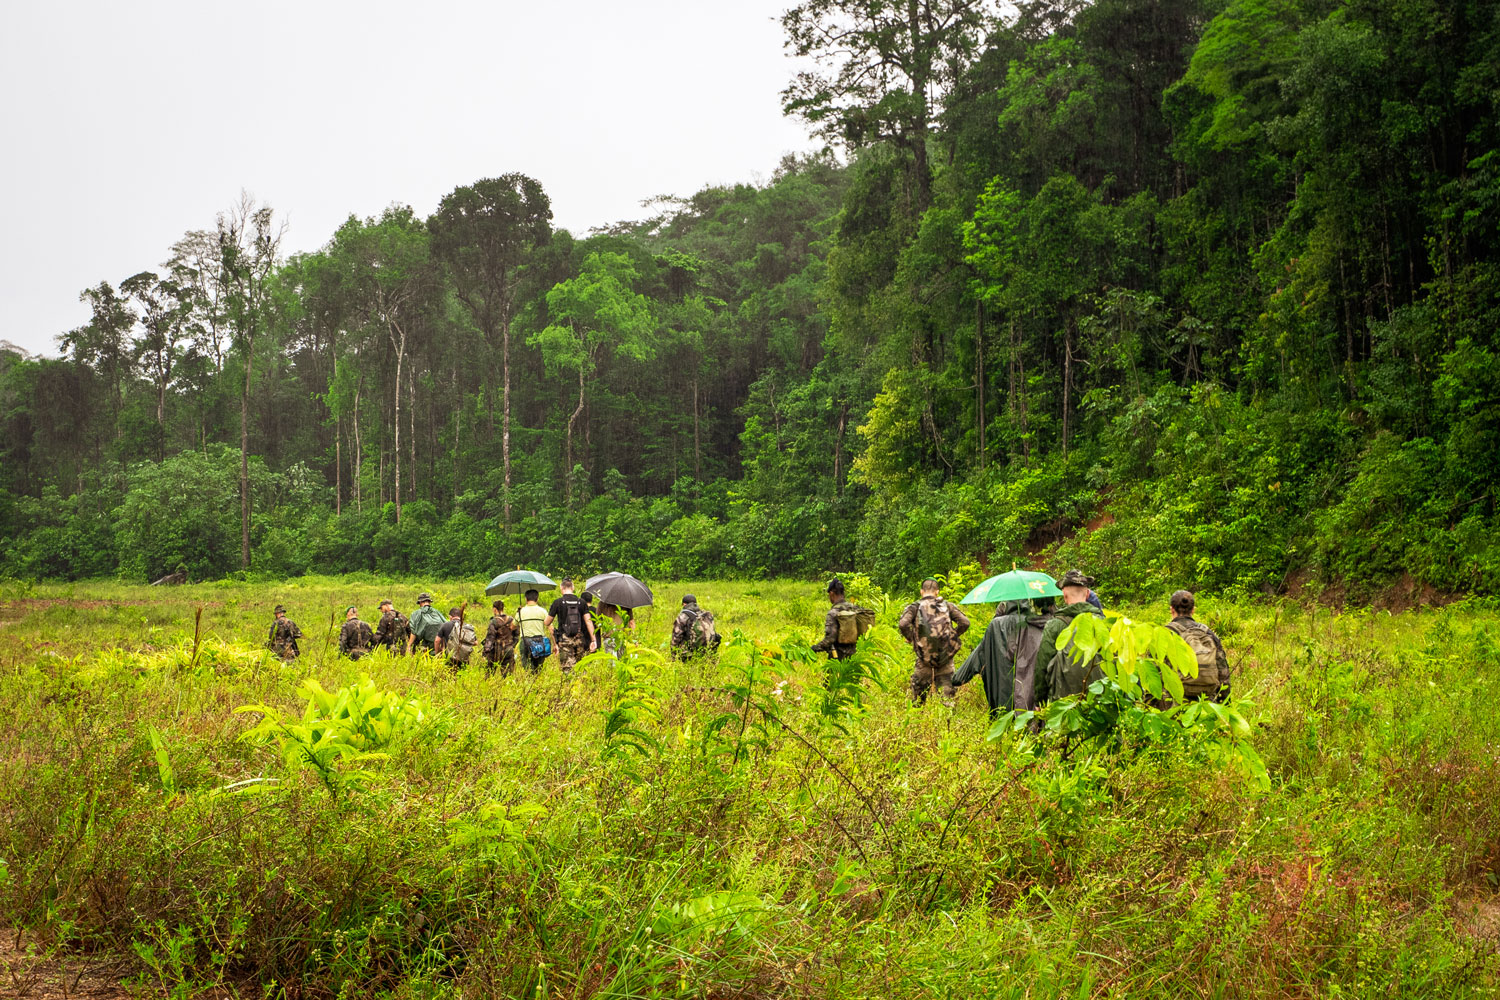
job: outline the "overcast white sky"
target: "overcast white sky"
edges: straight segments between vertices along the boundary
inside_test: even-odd
[[[0,246],[0,339],[55,355],[55,336],[87,320],[79,290],[159,266],[172,242],[188,229],[207,228],[244,188],[288,219],[287,252],[317,249],[348,214],[373,215],[392,202],[408,203],[425,216],[453,186],[516,170],[540,179],[552,200],[556,225],[581,233],[592,226],[642,215],[641,200],[660,194],[689,194],[707,184],[766,178],[786,152],[815,148],[799,124],[780,115],[778,95],[795,68],[784,54],[777,16],[789,0],[407,2],[331,0],[245,2],[16,2],[0,14],[0,186],[8,203]]]

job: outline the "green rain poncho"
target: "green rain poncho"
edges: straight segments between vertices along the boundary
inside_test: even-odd
[[[1035,655],[1043,627],[1051,616],[1027,615],[1027,602],[1008,602],[998,606],[996,616],[988,626],[984,637],[955,674],[953,684],[956,689],[977,676],[982,677],[987,703],[992,716],[1014,709],[1029,709],[1035,707],[1032,683]],[[1021,661],[1021,698],[1017,700],[1016,661],[1018,654]]]

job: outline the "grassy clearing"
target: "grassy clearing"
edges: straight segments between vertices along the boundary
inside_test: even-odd
[[[419,585],[307,578],[284,586],[220,583],[162,591],[113,585],[11,586],[0,595],[0,920],[63,960],[104,953],[127,956],[139,988],[185,997],[216,987],[251,996],[1052,996],[1491,996],[1500,982],[1499,612],[1479,603],[1392,616],[1208,603],[1204,616],[1223,634],[1273,787],[1262,793],[1223,757],[1180,743],[1084,749],[1067,757],[1011,738],[991,742],[980,689],[966,688],[954,708],[905,704],[907,660],[887,624],[872,632],[867,679],[830,680],[799,639],[816,637],[825,605],[815,583],[695,583],[657,588],[664,605],[641,618],[642,651],[625,664],[594,657],[563,683],[552,662],[540,678],[487,679],[421,659],[339,660],[327,631],[347,602],[371,609],[385,595],[407,608]],[[662,660],[673,599],[687,588],[716,613],[721,631],[746,635],[713,665]],[[308,678],[332,693],[368,675],[378,695],[342,722],[302,722]],[[275,602],[286,603],[307,634],[302,659],[286,667],[259,650]],[[246,740],[264,716],[244,706],[275,708],[287,725]],[[434,585],[439,605],[477,595],[472,585]]]

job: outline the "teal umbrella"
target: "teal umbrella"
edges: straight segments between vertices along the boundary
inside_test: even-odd
[[[521,594],[531,589],[548,590],[556,588],[557,584],[545,575],[532,571],[519,569],[497,575],[486,588],[485,593],[490,596],[513,594]]]
[[[1062,596],[1053,578],[1044,573],[1013,569],[985,580],[968,593],[959,603],[964,604],[982,604]]]

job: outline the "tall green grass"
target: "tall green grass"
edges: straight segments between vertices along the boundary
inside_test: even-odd
[[[831,676],[807,650],[827,606],[816,583],[693,583],[657,589],[661,606],[640,615],[639,644],[623,662],[593,656],[565,680],[551,661],[540,677],[488,678],[423,659],[339,659],[332,630],[343,609],[433,589],[441,606],[480,597],[474,584],[308,578],[278,587],[223,582],[164,591],[114,585],[21,586],[0,593],[0,920],[64,955],[113,951],[127,956],[139,989],[186,997],[217,988],[247,996],[692,997],[1485,996],[1500,986],[1495,914],[1500,865],[1499,612],[1481,603],[1396,615],[1230,604],[1204,608],[1231,650],[1236,689],[1273,783],[1262,792],[1237,769],[1168,747],[1091,748],[1068,756],[1023,737],[986,741],[990,725],[977,684],[952,707],[906,703],[909,657],[890,628],[904,601],[886,601],[858,671]],[[718,663],[672,661],[659,653],[683,589],[714,611],[727,642]],[[275,603],[285,603],[304,629],[303,658],[284,665],[260,649]]]

